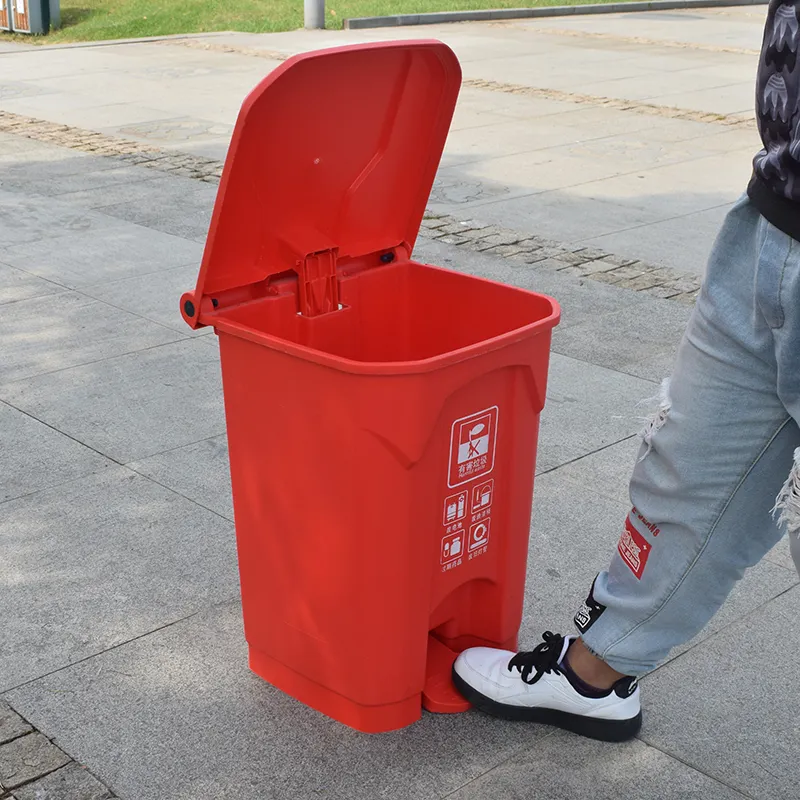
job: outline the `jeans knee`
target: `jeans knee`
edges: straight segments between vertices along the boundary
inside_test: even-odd
[[[646,447],[646,450],[639,460],[643,460],[652,450],[654,437],[667,421],[672,405],[670,397],[670,378],[665,378],[661,384],[657,395],[643,402],[652,406],[652,411],[644,420],[644,426],[639,436]]]

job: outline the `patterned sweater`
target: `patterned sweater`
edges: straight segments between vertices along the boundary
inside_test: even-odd
[[[750,197],[763,215],[774,225],[800,241],[800,0],[771,0],[766,27],[757,83],[757,116],[764,149],[756,156],[754,164],[754,177],[749,189]]]

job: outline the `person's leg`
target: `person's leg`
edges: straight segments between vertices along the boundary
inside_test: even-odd
[[[585,645],[618,673],[642,676],[656,667],[673,649],[699,632],[717,611],[746,569],[759,562],[783,535],[770,514],[792,464],[794,449],[800,445],[799,428],[779,395],[779,366],[775,345],[775,325],[789,326],[775,304],[777,287],[792,254],[791,239],[768,225],[749,204],[743,203],[729,217],[715,249],[699,301],[678,354],[675,371],[653,429],[648,432],[629,487],[633,505],[609,569],[598,576],[586,605],[575,618]],[[794,349],[794,376],[800,372],[800,350]]]
[[[800,243],[787,236],[774,231],[772,235],[779,240],[783,237],[784,247],[788,247],[789,252],[782,269],[769,280],[762,280],[766,293],[771,297],[775,307],[773,332],[778,368],[778,395],[794,419],[800,425]],[[800,574],[800,448],[794,454],[792,470],[777,500],[775,511],[779,516],[779,523],[789,532],[791,552],[797,569]]]
[[[770,227],[745,200],[730,213],[715,247],[698,304],[679,351],[672,382],[647,434],[631,483],[632,510],[624,525],[618,548],[608,571],[600,574],[575,620],[582,637],[568,657],[569,638],[556,661],[551,658],[555,640],[509,663],[508,655],[484,649],[462,653],[453,672],[458,685],[477,706],[504,716],[552,722],[599,738],[621,738],[638,729],[633,713],[638,711],[638,695],[629,679],[618,680],[619,676],[641,676],[654,668],[676,646],[688,640],[710,620],[746,568],[757,563],[782,535],[769,513],[790,468],[794,449],[800,445],[800,430],[778,395],[778,371],[773,334],[777,317],[764,305],[776,275],[780,276],[792,253],[791,241]],[[592,705],[583,701],[593,688],[613,689]],[[572,705],[563,699],[571,688],[583,697]],[[576,717],[594,715],[595,721],[587,730]],[[597,724],[596,719],[608,720],[608,731]]]

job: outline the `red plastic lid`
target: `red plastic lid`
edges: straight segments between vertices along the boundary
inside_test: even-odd
[[[237,120],[218,193],[195,294],[196,301],[291,270],[309,254],[338,247],[338,258],[362,256],[403,244],[413,248],[446,140],[461,81],[460,66],[452,50],[438,41],[413,41],[338,48],[293,57],[276,69],[246,98]]]

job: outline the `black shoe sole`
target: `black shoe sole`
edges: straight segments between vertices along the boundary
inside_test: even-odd
[[[476,708],[488,714],[505,720],[533,722],[554,726],[588,738],[609,742],[623,742],[633,738],[642,727],[642,716],[641,712],[635,717],[628,720],[602,720],[550,709],[520,707],[507,705],[497,702],[477,691],[459,676],[454,669],[452,675],[453,682],[460,693]]]

